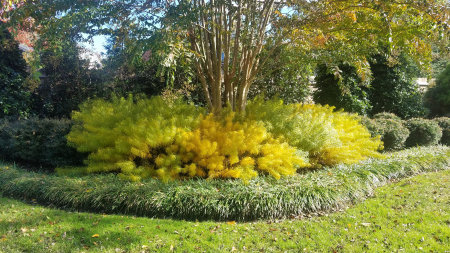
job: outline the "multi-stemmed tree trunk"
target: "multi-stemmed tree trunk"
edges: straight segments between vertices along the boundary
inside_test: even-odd
[[[229,105],[235,110],[241,111],[245,109],[249,89],[259,69],[261,62],[260,55],[268,28],[272,17],[281,4],[271,0],[211,0],[207,2],[203,0],[192,0],[194,16],[189,25],[188,32],[191,48],[196,56],[194,62],[196,71],[201,82],[208,105],[213,112],[219,112],[224,105]]]

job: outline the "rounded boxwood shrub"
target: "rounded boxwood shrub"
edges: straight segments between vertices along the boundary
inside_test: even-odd
[[[440,143],[444,145],[450,146],[450,118],[446,117],[438,117],[440,118],[435,118],[434,121],[438,123],[442,130],[442,136],[440,142]]]
[[[393,113],[383,112],[382,113],[378,113],[373,116],[374,119],[389,119],[401,121],[402,119],[398,116]]]
[[[389,113],[380,113],[377,118],[371,119],[367,117],[361,117],[361,122],[369,131],[373,137],[380,136],[383,142],[384,150],[386,151],[399,150],[405,147],[405,143],[409,135],[409,131],[404,124],[402,120],[393,114]]]
[[[381,136],[381,140],[383,141],[384,145],[384,150],[388,151],[395,150],[399,150],[405,147],[405,143],[410,133],[407,127],[404,126],[400,120],[389,119],[385,118],[379,118],[374,120],[374,128],[375,128],[374,132]]]
[[[376,130],[376,125],[375,120],[370,118],[366,116],[361,116],[360,123],[367,128],[373,138],[374,137],[378,135],[378,134]]]
[[[410,132],[408,139],[406,140],[406,144],[408,147],[419,146],[429,146],[438,144],[442,136],[442,131],[438,124],[434,121],[420,118],[414,118],[407,121],[406,125]]]

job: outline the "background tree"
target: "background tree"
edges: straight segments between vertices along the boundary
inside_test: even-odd
[[[266,45],[262,52],[263,55],[272,53],[273,57],[263,65],[262,64],[261,69],[256,76],[254,82],[249,91],[249,99],[261,95],[267,99],[271,99],[276,97],[281,99],[287,103],[295,103],[307,101],[312,93],[310,85],[310,78],[313,74],[311,68],[311,64],[299,61],[303,57],[299,57],[299,53],[293,48],[288,45],[282,45],[273,50],[271,45]]]
[[[339,69],[334,68],[334,69],[329,68],[324,64],[318,66],[316,70],[315,85],[317,89],[314,93],[314,102],[322,104],[328,104],[334,106],[338,109],[344,109],[345,111],[357,113],[361,115],[366,115],[370,114],[372,107],[369,97],[370,88],[368,82],[363,82],[353,66],[346,64],[338,65]]]
[[[330,68],[324,65],[319,65],[317,71],[316,82],[317,90],[314,95],[315,102],[332,105],[346,110],[364,115],[374,115],[378,113],[385,112],[393,113],[403,118],[422,117],[426,115],[427,111],[423,104],[423,95],[415,81],[421,72],[415,63],[406,55],[402,54],[398,57],[396,62],[389,63],[387,56],[378,54],[369,58],[371,75],[369,80],[363,81],[357,73],[355,68],[349,65],[343,64],[338,66],[338,68]]]
[[[0,37],[0,119],[7,116],[16,117],[26,117],[29,112],[29,102],[30,93],[24,82],[27,75],[28,75],[26,71],[27,67],[25,60],[23,59],[21,50],[19,49],[19,45],[7,30],[1,30]]]
[[[444,70],[438,77],[434,86],[429,89],[426,94],[426,105],[430,110],[431,116],[450,116],[450,64],[447,64],[447,66]]]
[[[137,52],[136,45],[139,44],[135,39],[130,39],[125,43],[117,43],[117,37],[112,37],[109,41],[107,47],[106,57],[102,62],[103,65],[101,71],[103,74],[104,79],[102,84],[104,97],[108,97],[112,94],[119,96],[126,96],[129,94],[143,94],[148,96],[161,95],[170,95],[183,98],[198,105],[204,105],[203,102],[202,92],[198,85],[194,75],[181,66],[175,69],[173,73],[173,79],[168,79],[166,75],[160,71],[159,64],[152,55],[150,50]]]
[[[391,112],[405,119],[415,117],[422,117],[426,115],[427,111],[423,104],[423,94],[419,89],[415,81],[420,72],[418,68],[410,58],[404,55],[400,55],[397,63],[393,65],[389,63],[387,57],[382,55],[376,55],[370,59],[370,67],[373,75],[373,79],[371,83],[370,100],[373,107],[371,111],[372,115],[383,112]]]
[[[78,105],[87,99],[101,93],[101,87],[98,86],[102,82],[95,69],[90,69],[89,60],[81,59],[80,54],[80,49],[74,40],[68,40],[55,44],[47,43],[47,49],[41,51],[40,58],[40,63],[43,69],[40,69],[41,77],[41,81],[38,87],[34,91],[32,95],[32,106],[33,112],[41,117],[60,118],[66,118],[70,117],[72,111],[78,109]]]

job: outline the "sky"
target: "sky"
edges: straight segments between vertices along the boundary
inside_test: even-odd
[[[107,43],[107,36],[102,35],[98,35],[93,37],[93,43],[84,42],[80,42],[79,44],[84,47],[92,51],[97,53],[104,54],[106,53],[106,49],[105,46]]]

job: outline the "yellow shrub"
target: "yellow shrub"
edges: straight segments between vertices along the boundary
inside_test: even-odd
[[[178,148],[183,163],[187,163],[191,166],[195,165],[195,175],[211,178],[239,178],[247,180],[258,175],[258,171],[267,173],[276,178],[286,175],[291,175],[295,173],[297,168],[301,166],[306,166],[307,164],[296,149],[271,137],[271,136],[262,125],[252,121],[248,121],[240,123],[233,120],[235,115],[234,113],[229,113],[222,122],[212,115],[208,115],[200,122],[199,126],[196,130],[184,133],[178,142]]]
[[[143,178],[154,177],[165,181],[175,179],[195,177],[212,178],[239,178],[246,180],[257,176],[258,172],[270,174],[276,178],[294,174],[298,167],[307,165],[301,157],[303,154],[287,144],[272,138],[263,125],[252,121],[240,123],[234,121],[234,112],[215,117],[213,115],[203,116],[201,109],[181,102],[167,103],[157,97],[149,99],[141,99],[135,102],[131,98],[116,98],[109,102],[102,100],[93,100],[82,105],[80,111],[73,114],[73,119],[76,123],[67,137],[70,144],[74,146],[80,151],[90,153],[86,161],[87,165],[83,172],[118,172],[122,178],[136,181]],[[62,174],[72,172],[74,168],[57,170]]]
[[[245,116],[241,120],[253,120],[262,122],[268,131],[275,137],[284,140],[290,145],[300,150],[303,150],[309,153],[310,162],[313,167],[320,167],[323,165],[327,165],[331,166],[340,163],[354,163],[370,157],[378,157],[382,156],[376,151],[382,146],[379,138],[371,138],[367,129],[359,123],[359,117],[355,114],[351,114],[340,111],[335,113],[334,107],[308,104],[296,104],[286,105],[280,100],[274,100],[264,101],[260,97],[249,102],[247,107]]]
[[[301,104],[284,105],[282,100],[273,100],[265,101],[260,98],[256,98],[247,104],[244,120],[250,120],[261,121],[269,132],[276,138],[282,138],[292,146],[311,153],[319,150],[324,146],[334,145],[339,144],[339,140],[337,132],[333,127],[330,117],[334,110],[304,110]]]
[[[125,98],[115,98],[110,102],[99,99],[86,102],[80,106],[80,111],[74,112],[72,118],[76,123],[67,137],[69,144],[76,147],[79,152],[90,152],[87,162],[87,173],[117,171],[121,177],[133,180],[154,176],[164,178],[174,174],[181,164],[179,160],[170,155],[166,157],[158,156],[163,153],[165,148],[173,144],[177,135],[182,132],[192,129],[198,124],[202,109],[179,101],[168,103],[157,97],[149,99],[140,99],[134,102],[132,97]],[[157,158],[165,161],[158,166],[154,164]],[[166,170],[157,169],[170,167],[170,171]]]
[[[246,181],[260,174],[267,174],[277,178],[295,173],[298,168],[310,166],[305,157],[309,157],[312,166],[333,165],[340,163],[354,163],[366,158],[380,156],[377,150],[381,144],[379,139],[371,137],[366,128],[359,123],[359,118],[355,115],[342,112],[335,112],[333,107],[314,105],[284,105],[280,102],[251,104],[246,115],[237,117],[234,112],[227,112],[217,116],[210,115],[204,116],[202,109],[179,101],[168,103],[157,97],[135,101],[130,97],[120,99],[116,98],[109,102],[102,100],[92,100],[80,106],[81,110],[72,114],[75,124],[67,137],[68,141],[80,151],[90,153],[86,162],[88,168],[57,169],[61,173],[73,173],[79,170],[84,173],[103,172],[118,172],[121,177],[131,180],[154,177],[165,181],[175,179],[196,177],[209,178],[239,178]]]
[[[335,112],[334,107],[317,105],[297,105],[296,108],[297,113],[302,114],[322,115],[322,117],[326,117],[327,121],[331,122],[331,126],[335,129],[339,142],[327,143],[314,152],[310,152],[311,163],[316,165],[326,165],[331,166],[340,163],[344,163],[348,164],[355,163],[370,157],[382,157],[378,150],[382,148],[382,143],[379,137],[372,138],[367,128],[360,124],[360,119],[358,115],[339,111]]]

